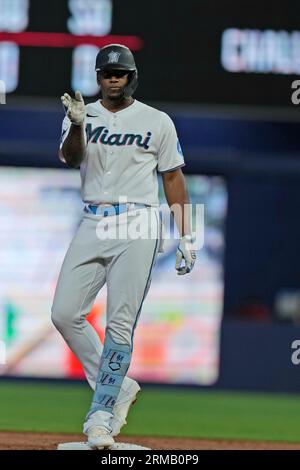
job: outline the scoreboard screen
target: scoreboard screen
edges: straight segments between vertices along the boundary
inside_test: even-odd
[[[79,89],[86,98],[98,95],[94,69],[95,57],[99,49],[108,43],[120,43],[128,46],[135,54],[140,80],[137,97],[147,101],[179,102],[197,104],[224,104],[268,106],[291,106],[291,83],[300,74],[300,3],[295,0],[273,0],[271,8],[259,0],[221,0],[182,0],[142,2],[138,0],[61,0],[0,0],[0,80],[8,95],[59,97],[63,92]]]

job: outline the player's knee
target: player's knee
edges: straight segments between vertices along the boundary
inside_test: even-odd
[[[61,330],[62,326],[61,317],[58,311],[56,310],[52,307],[51,312],[51,320],[54,325],[55,326],[57,330]]]
[[[52,307],[51,312],[51,318],[52,322],[58,331],[62,331],[66,328],[70,327],[72,323],[72,319],[70,315],[70,312],[68,312],[68,309],[62,308],[54,304]]]
[[[132,341],[131,335],[130,331],[123,330],[118,328],[114,328],[114,327],[115,326],[111,325],[107,326],[106,330],[110,335],[113,341],[118,344],[127,345],[131,347]]]

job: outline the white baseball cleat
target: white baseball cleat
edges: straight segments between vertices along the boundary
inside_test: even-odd
[[[112,414],[104,411],[99,410],[90,415],[89,417],[84,423],[83,430],[84,434],[88,436],[88,442],[91,447],[99,449],[103,449],[111,446],[114,444],[114,440],[111,434],[111,430],[110,421],[112,418]]]
[[[110,422],[110,427],[112,428],[111,435],[115,437],[120,433],[122,427],[127,423],[126,419],[131,405],[134,404],[137,399],[137,395],[141,389],[137,382],[127,377],[125,377],[119,394],[113,409],[113,416]]]
[[[88,441],[89,445],[93,448],[102,449],[111,447],[114,443],[114,439],[113,438],[109,432],[105,427],[97,426],[93,426],[87,431]]]

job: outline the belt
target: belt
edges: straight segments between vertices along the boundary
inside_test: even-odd
[[[126,212],[130,210],[139,209],[149,207],[145,204],[135,203],[125,203],[123,204],[114,204],[106,205],[102,204],[96,205],[89,204],[84,207],[84,212],[89,213],[91,213],[95,215],[101,215],[104,217],[118,215],[122,213]]]

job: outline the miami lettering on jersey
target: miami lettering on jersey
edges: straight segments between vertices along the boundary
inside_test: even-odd
[[[139,134],[134,134],[130,133],[126,134],[109,134],[109,130],[103,126],[97,127],[93,129],[90,123],[86,125],[86,129],[87,141],[93,143],[100,143],[111,146],[115,145],[119,146],[132,145],[134,144],[145,149],[149,149],[149,144],[152,134],[151,132],[147,132],[146,136]]]

